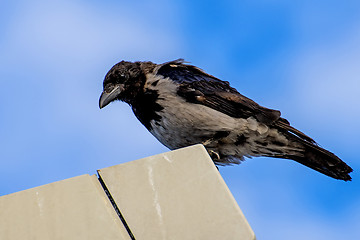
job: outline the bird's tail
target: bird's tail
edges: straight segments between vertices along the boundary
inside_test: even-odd
[[[300,141],[303,146],[303,148],[300,154],[293,155],[279,156],[280,157],[294,160],[298,162],[319,172],[336,179],[347,181],[351,181],[351,177],[349,174],[354,170],[349,166],[338,157],[334,154],[327,150],[320,147],[315,143],[302,140]],[[297,140],[297,144],[299,143]]]
[[[336,179],[347,181],[352,180],[349,174],[354,170],[349,166],[338,157],[334,154],[327,150],[318,146],[316,142],[311,138],[300,131],[291,126],[289,122],[285,119],[281,118],[274,123],[277,128],[281,130],[281,131],[289,141],[290,145],[293,149],[297,149],[297,151],[291,153],[285,154],[281,154],[275,157],[291,159],[296,161],[319,172]]]

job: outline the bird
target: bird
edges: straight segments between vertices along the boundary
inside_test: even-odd
[[[103,82],[103,89],[99,101],[100,109],[117,100],[127,103],[132,109],[137,118],[154,137],[171,150],[197,144],[203,144],[215,164],[221,166],[239,164],[247,158],[258,157],[268,157],[293,160],[330,177],[341,180],[350,181],[352,168],[331,152],[319,146],[312,138],[290,125],[289,121],[282,117],[280,111],[267,108],[262,106],[241,94],[226,81],[221,80],[207,73],[203,70],[180,59],[158,64],[148,61],[138,61],[134,62],[122,61],[114,65],[107,73]]]

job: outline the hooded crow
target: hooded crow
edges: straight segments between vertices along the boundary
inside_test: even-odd
[[[182,58],[174,61],[158,64],[150,62],[132,62],[122,61],[113,66],[106,75],[103,84],[103,91],[99,100],[99,107],[103,108],[111,102],[118,100],[125,102],[130,105],[135,115],[144,126],[163,144],[171,150],[199,143],[204,145],[215,164],[222,165],[239,164],[244,158],[263,156],[276,158],[291,159],[324,174],[333,178],[347,181],[352,179],[348,174],[353,171],[349,166],[334,154],[318,145],[313,139],[291,126],[287,120],[281,117],[280,111],[263,107],[241,94],[228,83],[217,78],[192,65],[185,63]]]

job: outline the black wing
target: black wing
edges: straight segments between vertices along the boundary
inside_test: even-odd
[[[279,111],[266,108],[259,105],[250,99],[242,95],[235,89],[230,86],[228,82],[220,80],[213,76],[206,73],[200,69],[192,65],[184,64],[184,60],[180,59],[172,62],[165,63],[158,69],[157,73],[174,81],[180,84],[178,90],[178,94],[190,102],[204,105],[223,113],[235,118],[247,118],[252,116],[260,122],[268,124],[272,123],[280,118],[281,113]]]
[[[180,85],[177,93],[189,102],[204,105],[211,108],[235,118],[247,118],[252,116],[262,123],[278,128],[279,130],[298,137],[302,140],[313,144],[317,144],[314,140],[300,131],[292,127],[286,119],[280,117],[281,111],[266,108],[261,106],[252,100],[239,93],[236,89],[231,87],[227,81],[223,81],[213,76],[206,73],[202,70],[192,65],[184,64],[184,59],[179,59],[177,60],[165,63],[159,66],[157,73],[165,77],[168,77]]]

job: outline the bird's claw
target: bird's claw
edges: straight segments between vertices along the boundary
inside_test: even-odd
[[[218,152],[217,154],[217,152],[213,150],[209,150],[208,152],[211,158],[213,159],[220,160],[220,156]]]

